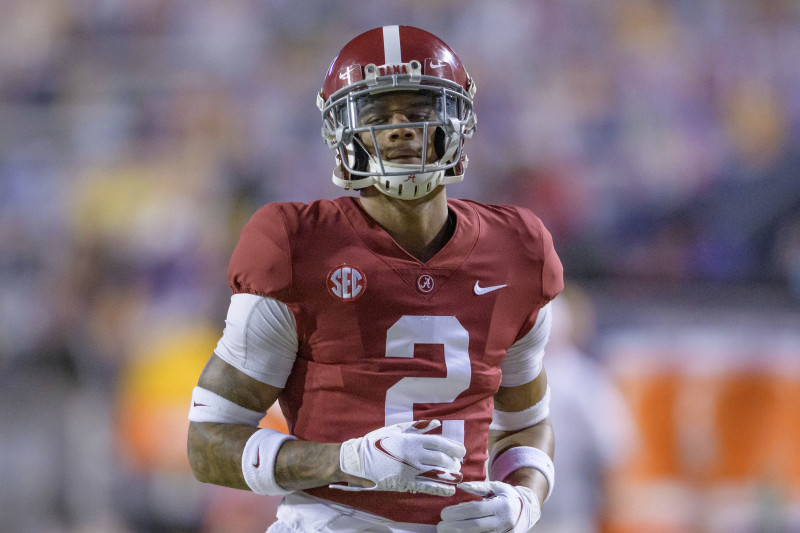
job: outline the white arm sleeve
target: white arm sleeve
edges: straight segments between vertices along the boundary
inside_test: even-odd
[[[250,294],[233,294],[228,312],[224,332],[215,350],[217,356],[254,379],[272,386],[283,388],[293,367],[298,347],[298,339],[294,317],[286,305],[274,299]]]
[[[500,366],[502,373],[501,386],[506,387],[518,386],[530,382],[540,374],[543,364],[544,349],[549,337],[552,322],[551,303],[548,303],[540,310],[535,323],[531,330],[523,337],[517,341],[507,350],[507,354]]]

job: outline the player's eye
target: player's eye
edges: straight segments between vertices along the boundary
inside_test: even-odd
[[[420,122],[432,120],[436,115],[435,111],[431,108],[426,106],[427,107],[422,107],[411,110],[408,115],[409,120],[413,122]]]
[[[377,125],[385,123],[386,119],[380,115],[376,114],[368,114],[361,117],[361,123],[364,125]]]

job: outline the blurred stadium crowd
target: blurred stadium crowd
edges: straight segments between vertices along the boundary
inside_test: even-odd
[[[186,416],[191,388],[221,333],[229,293],[224,272],[239,231],[252,212],[263,202],[337,197],[342,192],[329,182],[334,159],[321,140],[315,95],[334,53],[353,36],[372,27],[397,23],[421,26],[452,44],[477,82],[478,132],[466,147],[471,161],[465,182],[450,189],[450,196],[530,206],[549,226],[574,287],[561,314],[580,326],[553,344],[553,382],[563,388],[564,438],[562,495],[541,531],[800,531],[800,375],[800,161],[800,3],[794,0],[423,1],[155,0],[0,0],[0,397],[0,524],[8,532],[262,532],[274,508],[241,492],[202,486],[191,479],[185,457]],[[576,392],[593,389],[605,401],[591,402]]]

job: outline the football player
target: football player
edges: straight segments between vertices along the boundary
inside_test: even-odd
[[[337,159],[332,182],[360,194],[308,203],[271,203],[260,208],[244,228],[230,263],[229,282],[233,292],[224,332],[192,395],[188,451],[192,467],[198,480],[283,497],[272,532],[345,531],[438,532],[522,532],[533,527],[554,484],[554,434],[548,417],[549,391],[542,361],[551,321],[549,302],[563,289],[562,268],[550,236],[539,219],[526,209],[446,198],[446,185],[462,181],[467,162],[463,143],[475,132],[474,82],[453,50],[433,34],[409,26],[386,26],[363,33],[348,43],[332,62],[317,100],[323,119],[322,135]],[[257,427],[263,414],[277,400],[288,422],[289,434]]]

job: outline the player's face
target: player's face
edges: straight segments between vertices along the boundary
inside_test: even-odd
[[[376,126],[420,122],[436,120],[437,116],[433,97],[416,92],[392,92],[370,96],[359,107],[359,126]],[[418,164],[422,162],[423,146],[427,145],[426,162],[431,163],[437,160],[433,144],[435,128],[428,128],[427,139],[423,139],[423,128],[414,128],[403,127],[374,131],[381,157],[385,160],[397,163]],[[375,143],[371,134],[367,132],[360,134],[360,138],[369,152],[375,154]]]

